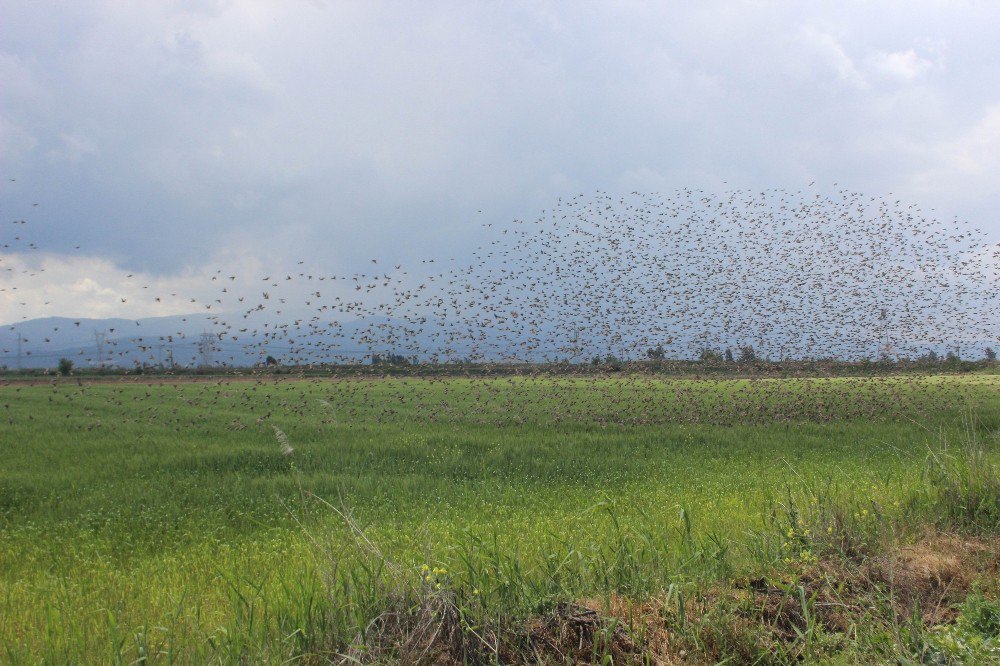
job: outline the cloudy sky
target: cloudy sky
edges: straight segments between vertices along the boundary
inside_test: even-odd
[[[0,216],[0,322],[51,314],[136,317],[184,311],[184,301],[139,299],[141,286],[188,295],[218,269],[242,274],[285,270],[300,261],[332,274],[360,270],[370,259],[409,264],[426,257],[467,256],[482,239],[482,224],[534,217],[561,196],[607,191],[786,187],[850,188],[918,203],[942,218],[966,220],[1000,242],[1000,51],[996,39],[1000,3],[981,1],[816,2],[550,3],[251,1],[0,2]]]

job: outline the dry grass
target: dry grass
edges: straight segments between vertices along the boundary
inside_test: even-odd
[[[687,602],[675,594],[637,601],[615,596],[606,601],[563,605],[556,614],[530,622],[531,645],[548,648],[525,653],[507,663],[604,663],[607,654],[617,663],[669,664],[686,663],[712,663],[728,658],[739,664],[759,661],[778,663],[805,659],[821,634],[828,647],[842,646],[873,626],[889,631],[917,616],[926,629],[955,621],[958,606],[975,589],[1000,591],[1000,538],[974,539],[952,534],[928,533],[915,543],[893,547],[879,555],[859,561],[825,559],[796,571],[775,572],[773,576],[731,581],[691,592]]]

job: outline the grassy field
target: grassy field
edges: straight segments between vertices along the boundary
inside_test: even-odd
[[[382,613],[394,607],[413,609],[419,626],[422,604],[442,616],[456,608],[465,631],[487,643],[486,635],[587,599],[605,610],[630,600],[666,599],[672,622],[687,626],[681,597],[723,581],[816,565],[834,543],[873,553],[890,541],[916,538],[922,523],[970,530],[988,541],[995,533],[996,507],[979,508],[970,522],[951,511],[932,472],[960,459],[961,443],[975,442],[985,465],[999,461],[1000,375],[973,374],[895,378],[715,380],[642,378],[263,380],[11,383],[0,390],[0,659],[15,662],[262,661],[402,658],[400,648],[378,643],[391,633]],[[898,635],[847,644],[792,639],[785,656],[839,655],[848,662],[866,649],[886,657],[909,649]],[[612,652],[616,629],[604,625],[607,641],[594,640],[594,655]],[[675,639],[697,653],[699,638]]]

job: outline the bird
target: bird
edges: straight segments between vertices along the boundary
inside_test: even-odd
[[[983,233],[893,196],[872,195],[841,188],[829,192],[782,188],[707,190],[690,187],[665,192],[583,193],[558,198],[534,217],[483,224],[483,243],[464,254],[426,257],[416,266],[376,257],[363,265],[391,264],[395,270],[333,275],[301,257],[269,264],[263,272],[241,275],[218,268],[200,284],[185,283],[193,292],[173,291],[169,303],[203,304],[213,342],[200,342],[181,330],[163,339],[191,369],[209,359],[234,367],[276,355],[289,367],[329,370],[326,378],[302,380],[282,410],[301,410],[320,391],[334,411],[358,415],[369,404],[386,421],[407,410],[408,418],[437,422],[457,416],[445,399],[414,389],[414,382],[439,382],[450,373],[470,373],[461,418],[499,426],[519,422],[525,397],[545,386],[544,408],[552,419],[610,425],[712,422],[826,421],[859,384],[804,383],[808,389],[793,397],[779,383],[760,381],[785,368],[829,368],[887,357],[916,359],[943,352],[950,340],[996,340],[997,249],[983,250]],[[103,368],[113,348],[117,362],[143,367],[159,364],[154,347],[119,328],[100,353],[95,342],[80,355]],[[860,415],[903,409],[923,398],[915,390],[880,393],[851,407]],[[743,374],[753,379],[726,404],[706,411],[712,373]],[[549,382],[554,372],[591,382],[600,408],[576,390]],[[18,265],[6,287],[23,294],[38,275],[30,265]],[[40,249],[26,225],[5,241],[18,250]],[[166,292],[146,298],[118,296],[123,311],[154,303],[163,305]],[[248,368],[250,385],[262,386],[274,378],[264,366]],[[674,385],[666,401],[661,378],[666,371],[691,379]],[[192,401],[215,405],[221,393],[207,389]],[[273,404],[255,413],[265,421],[282,412]],[[392,379],[376,386],[356,379],[375,375]],[[59,345],[54,333],[31,344]],[[443,383],[449,401],[457,390]],[[257,409],[252,394],[243,403]],[[331,287],[317,290],[314,278]]]

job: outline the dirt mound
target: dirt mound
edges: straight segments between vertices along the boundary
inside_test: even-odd
[[[426,594],[417,602],[400,603],[396,610],[386,612],[367,628],[366,649],[349,655],[354,663],[381,663],[387,660],[411,664],[561,664],[632,663],[654,664],[709,663],[731,658],[736,663],[755,663],[762,659],[786,663],[810,657],[804,647],[820,633],[828,638],[827,647],[836,651],[859,626],[895,626],[919,616],[927,627],[954,621],[958,606],[974,587],[991,596],[1000,592],[1000,537],[986,540],[936,533],[864,560],[828,558],[798,569],[777,571],[771,575],[688,589],[685,593],[637,600],[614,596],[607,603],[588,600],[558,603],[552,611],[517,624],[500,627],[472,625],[449,592]]]
[[[526,631],[528,653],[540,663],[593,663],[608,655],[617,663],[628,663],[631,656],[638,654],[640,650],[623,623],[616,619],[602,614],[597,610],[586,605],[574,603],[561,603],[548,615],[529,622]]]
[[[894,547],[879,555],[863,560],[827,558],[801,569],[716,585],[697,591],[684,610],[684,619],[680,621],[676,611],[664,614],[664,608],[678,602],[660,599],[632,603],[622,599],[613,600],[606,612],[628,624],[628,634],[646,636],[636,653],[652,663],[684,663],[736,658],[736,663],[753,662],[763,655],[779,655],[778,662],[800,660],[807,637],[819,631],[831,638],[833,646],[861,626],[883,625],[889,627],[910,622],[916,613],[926,627],[949,623],[957,618],[957,607],[976,588],[991,596],[1000,595],[1000,538],[986,540],[936,533],[928,534],[915,543]]]
[[[900,617],[911,616],[915,611],[920,613],[925,625],[941,624],[953,620],[956,614],[954,606],[964,600],[973,584],[979,583],[988,585],[995,582],[1000,564],[1000,539],[989,541],[942,534],[928,536],[916,543],[900,547],[872,559],[863,572],[870,583],[885,591]]]

